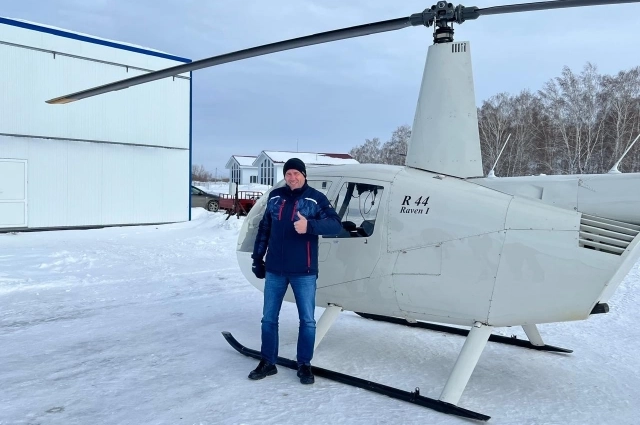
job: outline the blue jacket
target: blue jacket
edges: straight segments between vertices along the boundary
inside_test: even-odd
[[[292,190],[287,186],[275,189],[270,193],[265,212],[259,226],[252,256],[254,260],[261,260],[266,253],[265,269],[269,272],[281,275],[293,275],[318,274],[318,235],[329,235],[338,234],[342,227],[339,217],[324,194],[311,187],[305,182],[304,186],[298,189]],[[298,212],[308,220],[307,230],[306,234],[298,234],[294,227],[294,222],[299,220]]]

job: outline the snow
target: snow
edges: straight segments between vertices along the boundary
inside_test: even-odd
[[[220,333],[229,330],[243,344],[259,350],[262,294],[242,277],[235,258],[236,239],[243,220],[196,208],[191,222],[164,225],[0,234],[0,424],[112,424],[467,424],[472,422],[317,377],[315,385],[301,386],[293,370],[279,368],[279,374],[257,382],[246,378],[257,362],[234,351]],[[638,424],[640,392],[639,268],[636,264],[610,302],[611,311],[580,322],[540,325],[546,343],[573,349],[574,354],[554,354],[488,343],[459,405],[492,416],[489,424]],[[312,364],[410,391],[419,386],[422,396],[438,397],[465,338],[367,320],[347,311],[340,316],[317,350]],[[297,333],[297,316],[294,304],[284,303],[281,315],[281,355],[294,358]],[[525,335],[519,328],[497,330],[505,334]]]
[[[299,158],[307,165],[332,165],[355,164],[359,163],[354,159],[349,159],[332,157],[322,153],[302,152],[271,151],[262,151],[275,163],[283,163],[292,158]]]
[[[233,155],[233,158],[237,161],[239,165],[245,167],[249,167],[253,166],[253,162],[255,161],[257,157],[255,156],[245,156]]]

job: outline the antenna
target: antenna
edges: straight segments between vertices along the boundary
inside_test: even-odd
[[[505,142],[499,153],[493,166],[490,170],[487,175],[487,177],[492,177],[490,178],[496,177],[494,171],[495,168],[499,160],[501,155],[509,140],[511,136],[511,134],[509,134],[506,141]]]
[[[618,167],[620,163],[624,158],[629,151],[640,137],[640,133],[636,138],[628,147],[622,155],[614,165],[609,171],[608,173],[611,174],[617,174],[621,173],[618,169]]]

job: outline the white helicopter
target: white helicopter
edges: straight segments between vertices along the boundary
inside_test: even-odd
[[[640,173],[575,176],[545,176],[506,178],[483,178],[483,174],[469,42],[454,42],[452,25],[488,15],[585,6],[636,3],[640,0],[563,0],[480,8],[456,6],[444,1],[411,16],[306,36],[222,55],[138,76],[47,101],[54,104],[66,103],[203,68],[295,48],[416,26],[434,27],[434,43],[429,49],[404,167],[366,164],[309,168],[308,183],[325,193],[342,219],[343,230],[340,234],[319,239],[320,268],[316,304],[325,309],[317,324],[316,347],[343,310],[358,312],[364,316],[413,324],[431,322],[470,327],[463,347],[438,400],[404,391],[314,366],[315,374],[448,413],[478,420],[487,420],[491,417],[459,407],[458,403],[474,369],[494,327],[522,326],[530,341],[518,345],[564,352],[571,351],[544,344],[536,324],[588,319],[591,314],[608,312],[608,301],[640,255]],[[238,239],[237,257],[242,272],[255,288],[263,290],[264,281],[256,279],[251,271],[251,256],[258,225],[269,196],[263,196],[247,216]],[[259,352],[244,347],[227,332],[223,333],[231,345],[244,354],[259,358]],[[295,368],[295,361],[279,358],[279,364]],[[285,300],[295,302],[290,291]]]

